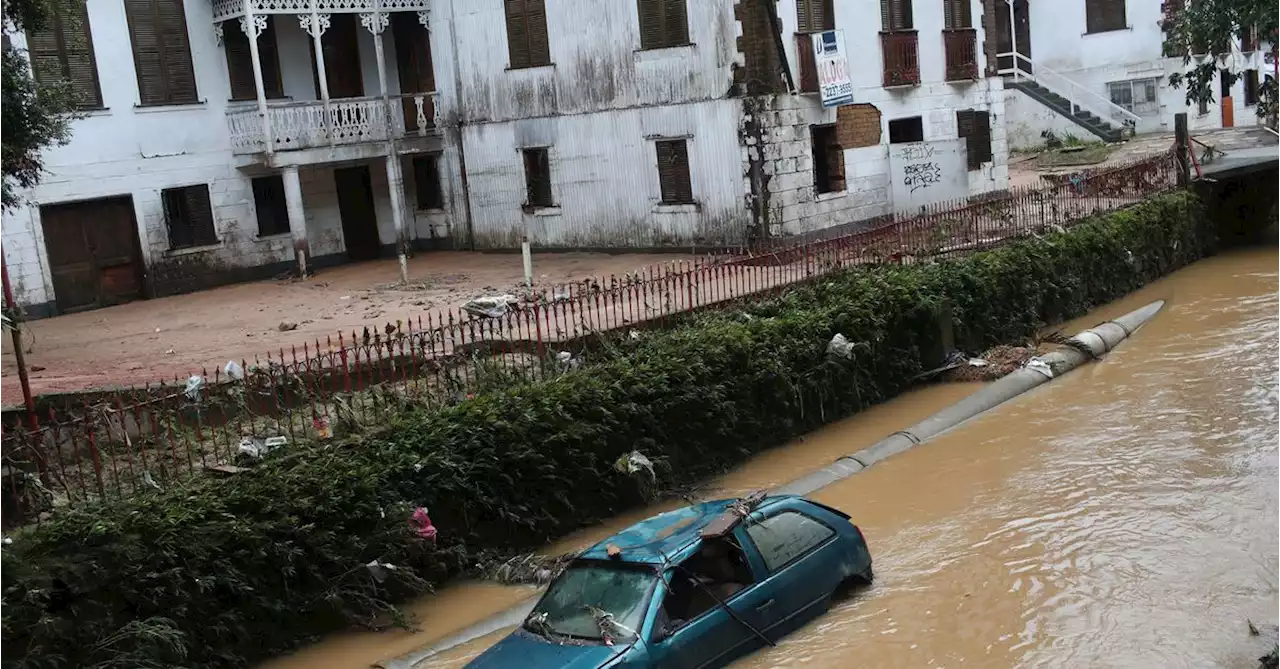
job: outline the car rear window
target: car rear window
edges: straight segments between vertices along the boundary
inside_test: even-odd
[[[792,511],[785,511],[764,519],[747,527],[747,533],[756,545],[768,569],[772,572],[782,568],[804,555],[833,536],[835,531],[823,523],[801,513]]]

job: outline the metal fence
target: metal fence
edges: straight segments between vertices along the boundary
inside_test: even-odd
[[[284,442],[330,438],[374,426],[409,404],[430,408],[458,403],[485,389],[546,378],[579,365],[601,347],[643,336],[645,329],[664,327],[692,312],[765,299],[792,285],[858,264],[909,263],[950,259],[1066,228],[1089,217],[1127,206],[1175,186],[1177,169],[1172,152],[1115,167],[1081,172],[991,196],[937,204],[913,215],[897,215],[851,224],[848,228],[805,239],[776,240],[736,253],[650,267],[625,276],[611,276],[539,290],[491,305],[488,312],[460,309],[416,316],[300,344],[180,378],[122,390],[100,391],[43,401],[38,415],[4,428],[0,484],[5,528],[36,520],[53,506],[128,495],[139,488],[172,486],[194,472],[237,476],[240,460]]]

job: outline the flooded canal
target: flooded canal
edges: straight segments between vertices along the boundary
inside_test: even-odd
[[[926,443],[812,495],[849,513],[863,528],[876,562],[877,582],[783,642],[735,663],[737,668],[866,666],[873,667],[1255,667],[1264,642],[1248,634],[1246,620],[1273,626],[1277,613],[1278,431],[1277,248],[1232,251],[1197,264],[1062,328],[1069,334],[1161,298],[1169,301],[1164,311],[1119,350]],[[878,440],[969,394],[975,388],[955,385],[924,388],[755,459],[713,486],[727,495],[782,483]],[[268,667],[361,667],[427,644],[528,595],[525,589],[464,584],[419,605],[426,623],[419,633],[341,635]],[[502,635],[497,633],[435,657],[423,667],[459,667]],[[656,510],[649,510],[569,539],[564,547],[581,545]]]

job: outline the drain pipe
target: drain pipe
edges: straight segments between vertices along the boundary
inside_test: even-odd
[[[833,464],[771,491],[771,494],[787,494],[806,495],[833,483],[846,479],[878,462],[925,442],[996,406],[1016,397],[1107,353],[1156,315],[1165,304],[1160,300],[1075,335],[1064,348],[1032,359],[1023,367],[993,382],[976,393],[908,428],[894,433],[869,447],[836,460]],[[414,669],[426,659],[444,651],[508,627],[517,626],[532,610],[539,596],[534,596],[426,648],[373,665],[381,669]]]

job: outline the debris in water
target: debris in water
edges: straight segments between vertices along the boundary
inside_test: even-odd
[[[1026,363],[1026,368],[1039,373],[1050,379],[1054,378],[1054,374],[1048,363],[1039,358],[1033,358]]]
[[[433,525],[425,507],[419,507],[413,511],[411,518],[411,524],[420,538],[430,540],[433,545],[436,543],[438,533],[437,528]]]
[[[621,473],[632,475],[642,471],[647,471],[651,480],[656,480],[656,475],[654,471],[653,464],[651,460],[637,450],[634,450],[621,456],[616,460],[614,465],[615,469]]]
[[[980,356],[973,358],[967,358],[962,354],[954,354],[948,357],[948,367],[940,375],[941,380],[949,382],[980,382],[993,381],[1015,371],[1040,353],[1036,348],[1028,347],[1001,345],[992,348]]]

